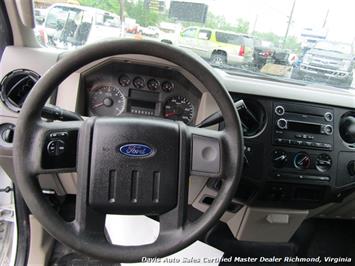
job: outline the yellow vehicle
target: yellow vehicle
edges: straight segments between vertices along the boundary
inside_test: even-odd
[[[215,29],[195,27],[189,27],[182,31],[178,43],[179,46],[193,51],[205,59],[209,60],[213,65],[222,65],[227,64],[232,65],[245,64],[252,63],[253,57],[252,58],[254,47],[253,38],[245,34],[219,30]]]

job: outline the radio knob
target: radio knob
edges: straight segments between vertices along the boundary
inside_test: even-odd
[[[333,127],[330,125],[325,125],[324,128],[324,133],[327,135],[332,135],[333,133]]]
[[[282,118],[277,120],[277,124],[278,128],[284,130],[282,129],[287,129],[287,120]]]
[[[333,114],[329,112],[326,112],[324,115],[325,120],[328,122],[334,121],[333,120]]]
[[[276,106],[275,110],[275,114],[280,116],[284,115],[285,111],[284,107],[282,106]]]

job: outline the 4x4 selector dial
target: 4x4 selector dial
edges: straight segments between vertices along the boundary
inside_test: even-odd
[[[321,172],[325,172],[329,170],[330,169],[332,165],[332,161],[331,157],[327,154],[320,154],[317,158],[315,163],[317,170]]]

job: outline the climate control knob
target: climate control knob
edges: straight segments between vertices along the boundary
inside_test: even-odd
[[[302,170],[309,169],[311,165],[311,160],[310,155],[304,152],[300,152],[295,155],[293,163],[294,163],[295,168]]]
[[[280,168],[285,167],[288,161],[288,156],[286,152],[282,150],[274,150],[272,155],[272,159],[273,165],[275,168]]]

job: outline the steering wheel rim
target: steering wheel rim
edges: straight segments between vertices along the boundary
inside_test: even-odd
[[[28,96],[23,106],[17,122],[14,140],[14,154],[15,182],[30,210],[43,226],[54,238],[76,250],[87,255],[107,260],[123,262],[138,262],[143,257],[163,257],[179,251],[197,240],[200,235],[208,230],[223,214],[236,191],[241,174],[243,155],[243,141],[240,120],[230,95],[214,74],[210,66],[201,59],[174,47],[150,41],[122,40],[115,40],[86,46],[69,54],[46,72],[37,83]],[[180,140],[179,145],[185,149],[181,154],[189,159],[179,158],[179,172],[178,183],[177,203],[175,208],[161,214],[161,233],[155,243],[139,246],[120,246],[109,244],[102,236],[104,232],[97,232],[96,227],[91,229],[91,225],[80,223],[90,217],[99,217],[97,223],[102,227],[105,215],[88,207],[88,179],[78,175],[79,184],[76,210],[78,214],[75,221],[70,223],[65,222],[46,201],[42,194],[36,176],[45,172],[40,165],[45,137],[50,132],[60,129],[74,129],[79,131],[78,170],[83,176],[88,166],[81,162],[83,157],[87,156],[89,150],[84,148],[86,141],[90,141],[90,132],[99,122],[106,123],[127,123],[123,119],[115,118],[113,122],[92,118],[84,122],[46,123],[42,121],[40,117],[41,109],[56,87],[71,74],[89,63],[108,57],[123,54],[147,55],[167,60],[177,65],[197,78],[210,93],[215,100],[223,115],[225,123],[225,128],[222,133],[211,130],[192,128],[180,123],[165,121],[164,125],[170,128],[177,128]],[[218,143],[222,157],[218,176],[223,176],[223,184],[211,207],[196,221],[192,223],[187,222],[182,210],[186,205],[186,175],[191,175],[192,156],[193,136],[198,136],[214,138]],[[160,127],[161,121],[146,121],[149,127]],[[204,172],[200,175],[210,175]]]

